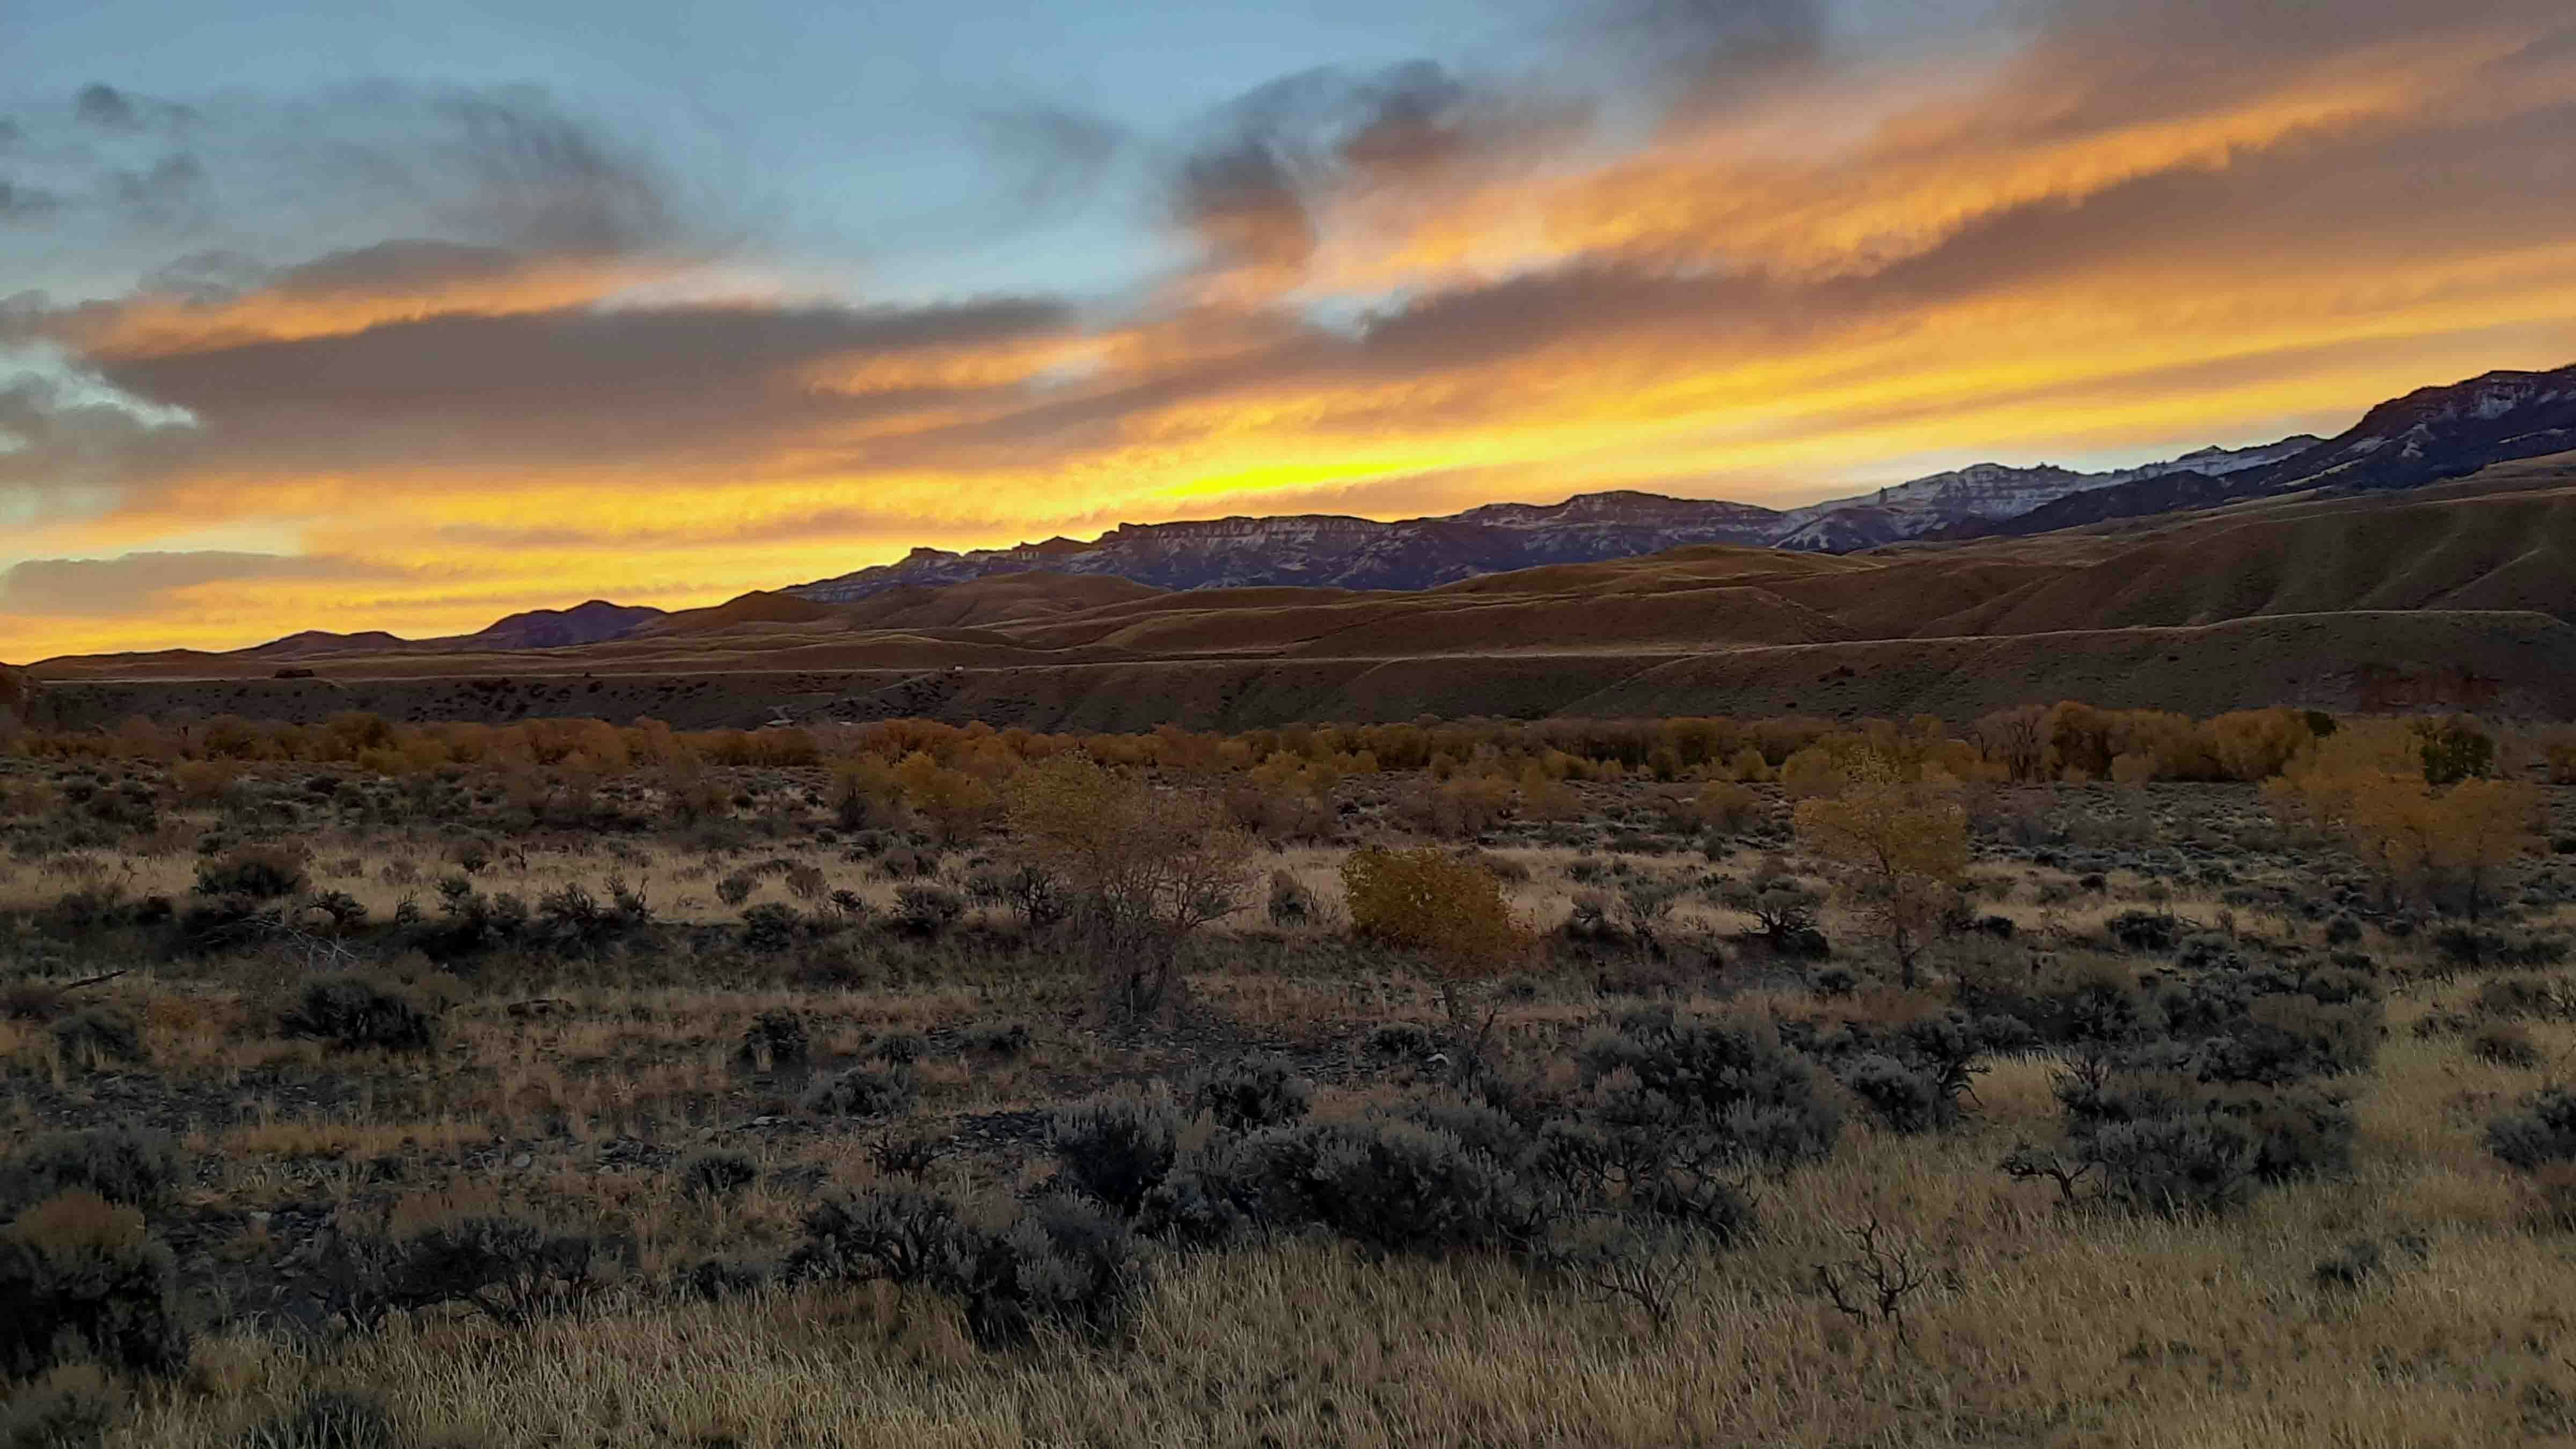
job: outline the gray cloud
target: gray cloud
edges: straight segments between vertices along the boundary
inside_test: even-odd
[[[69,100],[0,114],[15,141],[3,196],[30,199],[0,208],[0,275],[18,258],[46,258],[58,285],[106,296],[191,256],[222,251],[268,260],[363,248],[397,236],[540,253],[606,254],[689,249],[730,231],[717,201],[695,192],[683,204],[673,180],[653,158],[616,142],[539,89],[441,87],[379,82],[299,98],[231,94],[181,103],[94,84]],[[61,276],[63,258],[75,257],[87,276],[77,282]]]
[[[1004,172],[1003,190],[1021,215],[1051,213],[1094,196],[1115,163],[1134,145],[1134,138],[1109,119],[1065,104],[1032,104],[984,111],[974,118],[977,132]]]
[[[24,561],[0,573],[0,613],[62,618],[144,617],[169,607],[169,594],[210,583],[282,578],[355,578],[376,572],[342,559],[224,551],[183,552],[136,552],[103,560],[41,559]]]
[[[1453,170],[1502,156],[1524,154],[1580,136],[1589,111],[1580,101],[1468,81],[1438,62],[1418,60],[1371,71],[1324,68],[1282,77],[1231,102],[1209,125],[1207,138],[1185,151],[1171,171],[1171,205],[1176,221],[1206,245],[1212,266],[1294,273],[1308,264],[1337,208],[1354,199],[1396,188],[1436,189]]]

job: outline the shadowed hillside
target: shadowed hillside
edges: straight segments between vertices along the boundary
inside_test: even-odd
[[[2508,464],[2461,483],[2416,492],[2292,498],[2023,539],[1911,545],[1840,557],[1731,545],[1695,546],[1637,559],[1537,567],[1412,592],[1279,588],[1163,590],[1113,577],[1017,573],[938,588],[891,589],[843,606],[769,593],[650,620],[619,638],[570,648],[303,656],[318,678],[278,679],[271,656],[177,653],[52,660],[39,667],[51,709],[68,722],[108,724],[131,712],[317,718],[353,708],[418,720],[580,714],[702,725],[914,715],[1049,728],[1244,727],[1308,719],[1787,712],[1951,715],[2062,697],[2202,712],[2277,702],[2346,709],[2403,697],[2548,717],[2576,716],[2576,454]]]

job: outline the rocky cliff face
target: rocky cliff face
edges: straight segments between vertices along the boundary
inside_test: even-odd
[[[1781,529],[1778,511],[1730,502],[1675,499],[1630,491],[1583,495],[1556,506],[1497,504],[1451,516],[1384,522],[1325,514],[1123,525],[1087,545],[1051,544],[956,553],[919,548],[900,561],[785,591],[820,602],[848,602],[906,586],[944,584],[1032,569],[1115,576],[1174,590],[1286,585],[1364,589],[1419,589],[1484,574],[1545,564],[1628,557],[1692,543],[1767,544]]]
[[[899,561],[785,590],[808,600],[844,604],[897,588],[941,585],[1030,570],[1113,575],[1172,590],[1288,585],[1373,589],[1419,589],[1490,573],[1557,563],[1593,562],[1712,542],[1842,553],[1921,536],[1964,521],[2013,518],[2063,497],[2182,467],[2175,461],[2114,473],[2087,474],[2050,466],[2022,468],[1983,464],[1797,510],[1783,511],[1727,501],[1682,499],[1628,490],[1585,494],[1556,505],[1492,504],[1454,515],[1388,522],[1320,514],[1123,525],[1087,544],[1066,540],[963,553],[921,548]],[[2252,450],[2208,449],[2190,456],[2221,470],[2256,466],[2315,443],[2305,437]]]
[[[2466,475],[2494,463],[2576,449],[2576,366],[2548,372],[2495,372],[2451,386],[2422,389],[2373,408],[2355,428],[2249,477],[2271,493],[2318,487],[2361,489],[2404,488]]]
[[[2576,450],[2576,366],[2547,372],[2496,372],[2453,385],[2422,389],[2374,407],[2349,431],[2255,466],[2164,474],[2063,499],[2007,520],[1967,520],[1944,528],[1940,538],[2021,536],[2114,519],[2143,517],[2313,489],[2355,491],[2411,488],[2465,476],[2495,463]]]

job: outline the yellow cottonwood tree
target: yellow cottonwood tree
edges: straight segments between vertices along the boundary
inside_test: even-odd
[[[1468,988],[1509,973],[1526,961],[1536,936],[1511,910],[1499,878],[1486,869],[1432,847],[1397,851],[1375,846],[1355,850],[1345,860],[1341,872],[1353,928],[1363,936],[1413,953],[1426,963],[1436,981],[1460,1051],[1458,1068],[1463,1077],[1481,1046],[1483,1033],[1468,1034]]]
[[[1904,986],[1916,985],[1919,949],[1955,895],[1968,864],[1967,817],[1953,783],[1940,777],[1903,780],[1889,762],[1870,756],[1855,763],[1851,779],[1838,792],[1800,801],[1794,811],[1799,840],[1813,853],[1844,869],[1842,895],[1884,932],[1896,955]]]

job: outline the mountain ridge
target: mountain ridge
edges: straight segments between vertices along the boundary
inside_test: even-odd
[[[1722,499],[1687,499],[1637,490],[1580,492],[1557,504],[1491,503],[1450,514],[1386,521],[1331,514],[1251,515],[1116,526],[1088,543],[1065,539],[962,552],[917,547],[900,560],[777,591],[821,603],[848,604],[891,589],[944,585],[1020,572],[1109,575],[1172,590],[1287,586],[1410,591],[1523,568],[1634,557],[1698,544],[1729,544],[1826,553],[1851,552],[1923,536],[1960,518],[2008,518],[2069,496],[2181,470],[2185,458],[2230,472],[2258,468],[2321,441],[2304,435],[2247,448],[2206,447],[2179,458],[2129,469],[2089,474],[2042,463],[2029,467],[1984,463],[1787,511]]]
[[[2352,429],[2273,463],[2221,476],[2204,469],[2127,482],[2058,499],[2008,520],[1961,520],[1925,537],[1937,541],[2024,536],[2127,519],[2153,517],[2315,489],[2361,492],[2415,488],[2468,476],[2488,466],[2576,449],[2576,365],[2547,371],[2495,370],[2461,382],[2421,388],[2373,406]]]

